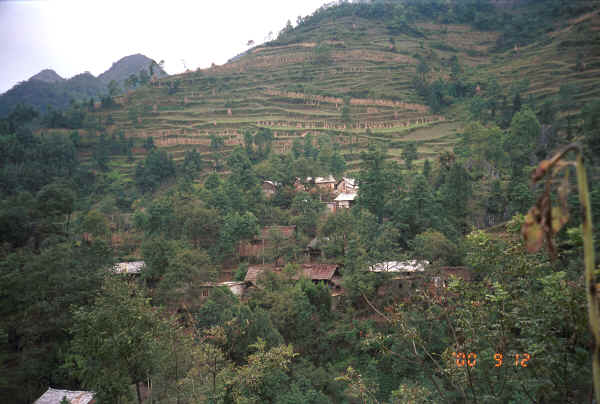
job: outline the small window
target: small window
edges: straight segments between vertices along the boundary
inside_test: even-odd
[[[209,293],[208,289],[203,289],[202,291],[202,295],[203,297],[207,297],[209,294]]]
[[[403,287],[402,283],[398,283],[398,289],[402,289]]]

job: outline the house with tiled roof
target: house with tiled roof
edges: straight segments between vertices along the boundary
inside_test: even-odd
[[[312,263],[308,264],[301,264],[297,273],[290,278],[296,280],[303,279],[301,278],[309,279],[315,283],[323,283],[328,286],[334,291],[338,291],[341,290],[341,275],[339,271],[339,265],[335,264],[319,263]],[[266,272],[282,273],[282,267],[258,266],[250,266],[246,274],[244,281],[253,286],[259,286],[260,282],[260,276]]]

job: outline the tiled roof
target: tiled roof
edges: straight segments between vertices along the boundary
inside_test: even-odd
[[[338,267],[336,264],[301,264],[299,273],[292,278],[298,280],[302,277],[314,280],[331,280]],[[280,272],[281,268],[277,268],[258,266],[252,266],[248,268],[244,281],[256,284],[257,280],[261,273],[268,270]]]
[[[303,264],[301,268],[300,274],[295,276],[294,278],[297,279],[300,277],[305,277],[312,280],[330,280],[333,276],[335,272],[338,267],[336,264]]]

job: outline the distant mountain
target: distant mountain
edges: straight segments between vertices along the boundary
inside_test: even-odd
[[[136,75],[143,69],[149,71],[149,67],[153,60],[141,54],[136,54],[134,55],[127,56],[112,64],[110,69],[98,76],[98,79],[102,82],[107,85],[110,81],[115,80],[120,84],[132,74]],[[166,72],[157,66],[153,66],[153,72],[158,78],[167,76]]]
[[[37,74],[31,77],[30,80],[38,80],[49,83],[64,81],[65,79],[58,75],[54,70],[50,69],[44,69]]]
[[[13,110],[15,105],[19,103],[30,105],[41,112],[45,112],[49,106],[55,109],[66,109],[72,100],[80,101],[92,98],[98,99],[108,93],[107,85],[114,79],[123,89],[123,81],[132,74],[138,75],[142,69],[149,73],[152,59],[140,54],[135,54],[121,59],[113,64],[110,69],[96,77],[88,72],[79,74],[69,79],[64,79],[54,71],[50,69],[45,69],[33,76],[28,80],[18,84],[0,96],[0,118],[6,116]],[[165,71],[154,65],[153,72],[157,77],[163,77],[167,75]]]

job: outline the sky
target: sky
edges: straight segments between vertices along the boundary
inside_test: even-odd
[[[328,1],[318,0],[171,0],[165,1],[107,0],[0,0],[0,93],[3,93],[19,82],[24,81],[46,68],[55,70],[61,77],[66,78],[88,71],[97,76],[108,69],[119,59],[132,54],[141,53],[157,61],[165,60],[164,67],[168,74],[175,74],[190,69],[210,67],[212,63],[219,65],[247,49],[246,43],[251,39],[257,44],[264,42],[270,31],[275,35],[283,28],[288,19],[295,25],[296,17],[310,15]]]

